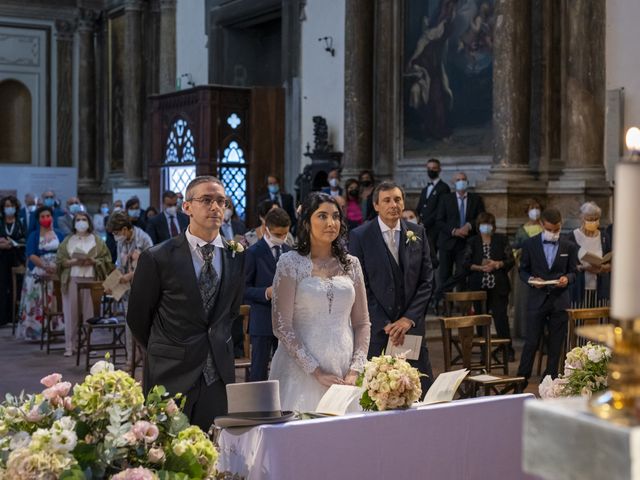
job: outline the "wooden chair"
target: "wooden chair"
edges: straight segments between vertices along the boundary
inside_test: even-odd
[[[250,370],[251,366],[251,354],[250,337],[248,331],[249,323],[250,305],[240,305],[240,313],[243,318],[243,357],[235,360],[235,369],[244,369],[245,373],[245,382],[249,381]]]
[[[12,267],[11,271],[12,273],[12,335],[15,335],[16,326],[17,322],[17,316],[19,313],[19,301],[20,297],[19,290],[20,289],[26,272],[26,267],[23,265],[19,265],[21,266]]]
[[[486,291],[468,291],[464,292],[445,292],[444,303],[445,316],[449,317],[456,316],[467,316],[472,312],[476,314],[485,314],[487,310],[486,304],[487,300],[487,295]],[[493,363],[496,368],[502,368],[504,375],[509,375],[509,364],[508,360],[511,341],[508,339],[492,337],[492,347],[491,354]],[[461,365],[461,351],[456,338],[452,338],[452,344],[457,352],[457,356],[452,360],[453,364]],[[484,348],[484,340],[480,337],[476,337],[474,345],[480,349]]]
[[[79,365],[81,351],[84,347],[86,354],[85,370],[89,370],[91,353],[97,351],[111,351],[112,355],[111,359],[115,365],[117,358],[117,352],[122,351],[126,357],[125,331],[126,325],[124,316],[105,316],[102,311],[101,307],[104,294],[104,289],[100,281],[87,280],[82,282],[77,282],[78,296],[78,339],[76,364]],[[82,293],[89,290],[94,309],[94,316],[91,320],[83,318],[82,305]],[[93,334],[97,332],[107,332],[110,336],[111,340],[103,343],[93,343]],[[95,323],[97,320],[111,317],[116,318],[118,323]]]
[[[565,351],[562,356],[563,360],[567,352],[576,347],[585,345],[589,341],[577,335],[577,328],[581,326],[606,324],[610,323],[610,307],[600,307],[598,308],[567,309],[568,317],[568,328]]]
[[[57,318],[64,318],[62,304],[61,281],[56,278],[49,281],[43,280],[41,284],[43,294],[43,298],[53,297],[52,303],[43,302],[43,324],[41,332],[40,349],[42,350],[46,340],[46,353],[49,354],[51,350],[63,350],[64,348],[51,349],[51,344],[54,338],[64,338],[65,334],[64,330],[53,330],[52,327],[53,320]]]
[[[455,329],[460,350],[463,367],[473,372],[479,372],[490,376],[486,378],[474,376],[467,377],[464,382],[468,386],[466,396],[476,396],[480,388],[484,388],[484,395],[495,394],[499,395],[511,392],[519,393],[523,390],[525,383],[524,377],[512,377],[505,375],[491,375],[491,352],[493,340],[490,333],[492,319],[491,315],[470,315],[472,316],[448,317],[440,318],[443,334],[443,343],[445,371],[451,370],[453,365],[452,358],[452,340]],[[486,348],[481,349],[481,361],[473,361],[473,348],[477,345],[475,329],[479,329]]]

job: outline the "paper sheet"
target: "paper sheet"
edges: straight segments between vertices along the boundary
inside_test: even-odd
[[[423,401],[413,405],[418,406],[427,405],[435,403],[446,402],[452,401],[458,388],[469,372],[467,369],[441,373],[436,379],[428,391]]]
[[[80,250],[74,250],[71,255],[71,258],[76,259],[84,260],[85,259],[90,258],[90,257],[87,253]]]
[[[481,381],[489,381],[498,380],[501,378],[495,376],[484,374],[479,374],[481,375],[476,375],[470,378]]]
[[[531,285],[555,285],[559,284],[559,280],[545,280],[540,281],[534,280],[530,280],[527,282]]]
[[[344,415],[351,403],[362,395],[363,389],[360,387],[348,385],[341,385],[333,384],[323,396],[316,407],[316,412],[324,414],[337,415],[337,416]]]
[[[422,337],[418,335],[405,335],[404,341],[403,345],[397,346],[393,345],[390,338],[384,353],[392,356],[403,355],[408,360],[416,360],[419,358],[421,342],[422,342]]]
[[[124,275],[116,268],[104,281],[102,285],[105,289],[111,291],[110,295],[118,302],[126,292],[130,289],[130,285],[126,284],[120,283],[120,278]]]

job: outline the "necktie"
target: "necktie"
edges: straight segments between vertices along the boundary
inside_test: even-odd
[[[273,247],[275,254],[275,258],[276,262],[278,261],[281,255],[281,247],[279,246],[275,246]]]
[[[463,197],[459,199],[459,205],[460,223],[460,227],[463,227],[466,223],[466,214],[465,210],[464,197]]]
[[[214,304],[215,295],[219,282],[219,278],[213,264],[213,260],[215,249],[214,245],[209,244],[199,247],[204,261],[204,265],[200,273],[198,280],[198,284],[202,300],[205,313],[207,317]],[[215,369],[210,348],[208,354],[203,372],[206,385],[210,385],[219,378]]]
[[[179,233],[177,228],[175,224],[175,218],[174,216],[170,216],[169,218],[170,226],[170,233],[171,237],[174,237],[178,235]]]
[[[393,230],[389,230],[385,232],[387,242],[386,242],[389,249],[394,259],[399,266],[398,252],[398,249],[396,245],[395,238],[395,231]]]

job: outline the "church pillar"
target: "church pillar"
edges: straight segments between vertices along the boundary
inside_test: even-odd
[[[159,93],[166,93],[176,91],[176,0],[160,0],[160,4],[159,67]]]
[[[369,0],[346,0],[345,51],[345,106],[343,178],[356,177],[361,170],[372,168],[373,124],[373,81],[374,23],[374,3]]]
[[[96,179],[96,103],[94,35],[97,16],[95,11],[87,9],[80,9],[78,29],[79,49],[79,79],[78,83],[79,91],[79,155],[78,176],[80,184],[94,183]]]
[[[123,93],[124,115],[123,135],[124,143],[124,166],[125,182],[130,185],[138,185],[142,183],[143,174],[142,169],[143,164],[142,151],[142,107],[144,100],[142,96],[142,70],[143,66],[142,51],[141,16],[144,3],[140,0],[125,0],[124,4],[125,28],[125,47],[124,76],[125,80]]]
[[[72,80],[73,62],[73,43],[75,26],[71,22],[64,20],[55,21],[56,34],[57,66],[57,111],[56,120],[57,124],[56,155],[58,166],[72,166],[72,112],[73,84]]]

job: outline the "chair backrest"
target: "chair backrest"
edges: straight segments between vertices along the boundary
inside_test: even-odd
[[[487,295],[486,291],[467,291],[465,292],[446,292],[444,298],[444,310],[446,315],[450,317],[456,315],[467,316],[472,307],[476,314],[482,314],[486,313],[486,307]]]
[[[610,323],[610,307],[599,307],[597,308],[567,309],[568,318],[567,351],[571,350],[577,346],[586,344],[587,340],[577,335],[577,328],[581,326],[606,324]]]
[[[450,371],[452,364],[453,331],[457,329],[457,337],[456,341],[459,346],[464,368],[470,369],[478,369],[478,366],[472,366],[472,356],[473,342],[476,337],[475,329],[480,327],[485,344],[485,347],[482,352],[483,360],[481,366],[489,372],[491,369],[490,361],[491,357],[491,339],[490,330],[492,319],[491,315],[482,314],[480,315],[474,315],[454,317],[444,317],[440,319],[443,335],[443,343],[445,367],[445,371]]]
[[[243,356],[246,358],[251,358],[250,347],[250,337],[248,331],[249,325],[250,305],[240,305],[240,313],[243,318]]]

